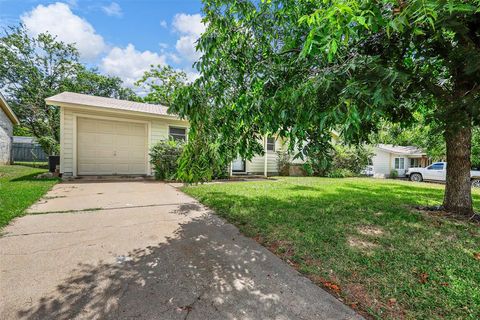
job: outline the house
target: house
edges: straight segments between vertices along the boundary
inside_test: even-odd
[[[12,156],[11,152],[12,148],[12,144],[13,126],[19,124],[19,120],[14,113],[7,103],[3,95],[0,92],[0,164],[7,164],[11,163]]]
[[[372,158],[372,164],[374,173],[374,177],[388,177],[392,170],[396,170],[399,177],[404,177],[406,169],[413,167],[426,167],[429,163],[429,159],[424,151],[414,146],[399,146],[388,144],[378,144],[374,149],[374,155]]]
[[[60,107],[60,172],[65,176],[104,175],[152,175],[152,168],[149,161],[149,150],[156,142],[170,138],[181,140],[188,140],[189,122],[169,113],[168,108],[164,106],[68,92],[64,92],[46,99],[47,104]],[[231,174],[274,174],[278,172],[277,165],[277,153],[283,146],[279,140],[272,137],[265,137],[264,142],[266,152],[264,156],[256,156],[250,162],[239,158],[231,164]]]

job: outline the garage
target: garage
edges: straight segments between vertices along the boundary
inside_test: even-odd
[[[147,173],[147,156],[148,152],[147,125],[144,123],[106,120],[82,117],[77,117],[77,171],[78,175],[143,175]]]

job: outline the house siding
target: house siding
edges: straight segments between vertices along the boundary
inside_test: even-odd
[[[277,152],[285,149],[284,141],[280,139],[276,139],[275,144],[275,151],[267,151],[267,174],[274,175],[278,174],[278,156]],[[247,173],[256,174],[264,174],[265,160],[264,155],[256,155],[251,160],[246,162],[246,169]],[[297,159],[294,163],[301,163]],[[262,145],[264,144],[262,140]]]
[[[61,107],[61,150],[60,154],[61,158],[60,171],[66,176],[70,176],[74,175],[75,165],[75,156],[76,156],[74,139],[76,139],[76,124],[75,122],[77,117],[104,117],[108,120],[129,121],[139,121],[146,122],[149,128],[148,139],[148,150],[154,144],[162,140],[168,139],[168,130],[169,126],[184,127],[188,129],[188,122],[174,119],[167,119],[138,115],[123,114],[115,112],[84,110],[66,107]],[[149,171],[152,174],[151,168]]]
[[[387,152],[377,149],[376,148],[375,153],[375,154],[372,158],[372,163],[374,170],[374,176],[377,177],[381,178],[388,177],[392,168],[393,168],[391,154]]]
[[[0,107],[0,164],[9,164],[11,160],[12,137],[13,133],[13,124],[10,119]]]

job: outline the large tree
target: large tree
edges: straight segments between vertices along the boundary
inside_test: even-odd
[[[48,97],[64,91],[69,91],[94,95],[127,99],[134,98],[133,90],[122,88],[122,81],[118,78],[101,75],[94,69],[89,69],[80,63],[78,52],[74,45],[57,41],[54,36],[44,33],[32,38],[23,26],[6,28],[0,38],[0,88],[5,91],[6,97],[20,120],[23,132],[27,131],[38,139],[47,154],[54,154],[58,152],[60,133],[59,108],[46,105],[44,99]]]
[[[150,70],[146,71],[142,77],[134,84],[138,87],[146,92],[145,96],[141,98],[141,101],[169,106],[173,103],[173,101],[175,91],[183,87],[187,84],[187,77],[186,73],[180,70],[175,70],[170,66],[152,65]]]
[[[198,42],[198,49],[204,53],[197,66],[203,75],[195,85],[182,93],[182,98],[175,107],[182,115],[191,116],[203,108],[209,109],[209,117],[224,120],[214,130],[225,136],[237,135],[240,139],[275,131],[291,140],[292,144],[307,140],[306,153],[319,151],[328,142],[330,130],[337,128],[346,142],[366,141],[383,120],[395,123],[409,124],[415,121],[414,113],[422,113],[427,120],[437,123],[446,140],[448,168],[444,207],[449,210],[468,214],[472,212],[471,186],[469,173],[472,126],[479,123],[480,59],[480,1],[414,0],[355,0],[305,1],[283,0],[258,1],[204,0],[205,23],[209,26]],[[194,100],[185,98],[189,92],[198,92],[201,87],[206,96],[207,105],[196,104]]]

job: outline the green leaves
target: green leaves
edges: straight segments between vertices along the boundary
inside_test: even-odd
[[[40,34],[34,38],[30,36],[21,24],[20,26],[7,28],[0,37],[0,85],[21,123],[32,135],[39,138],[46,153],[51,154],[58,154],[60,134],[60,113],[59,108],[45,105],[44,99],[64,91],[68,91],[124,99],[135,99],[135,94],[130,89],[122,88],[122,81],[118,78],[101,75],[94,69],[88,69],[78,61],[78,52],[73,45],[57,41],[55,37],[47,33]]]

